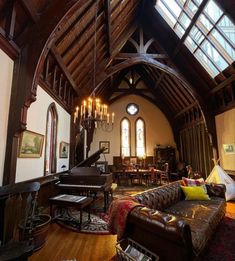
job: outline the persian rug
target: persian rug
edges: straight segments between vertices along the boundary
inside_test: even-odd
[[[235,261],[235,214],[230,213],[226,213],[226,215],[222,221],[217,228],[215,233],[211,240],[210,241],[207,248],[205,249],[205,253],[202,257],[202,261]]]
[[[68,229],[78,232],[84,233],[101,234],[105,235],[110,234],[107,227],[108,216],[107,214],[102,212],[92,213],[90,215],[90,222],[85,222],[88,221],[88,212],[84,211],[83,212],[83,224],[81,229],[79,228],[80,218],[80,211],[77,210],[73,208],[69,208],[65,209],[62,209],[63,213],[57,216],[62,216],[57,218],[57,223],[62,226]]]
[[[80,211],[78,211],[74,208],[62,208],[64,209],[58,208],[56,209],[55,214],[57,217],[57,223],[62,226],[66,228],[77,232],[104,235],[110,234],[107,226],[108,220],[108,211],[106,212],[103,211],[103,198],[102,192],[100,195],[98,194],[96,199],[92,205],[91,210],[91,221],[83,225],[81,230],[79,229],[80,217]],[[138,186],[121,186],[117,188],[113,195],[114,199],[124,196],[128,196],[142,191],[150,188],[143,185]],[[83,211],[83,221],[88,220],[88,213],[85,211]]]

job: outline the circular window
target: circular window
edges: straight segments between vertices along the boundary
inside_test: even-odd
[[[134,103],[131,103],[127,105],[126,110],[129,115],[136,115],[138,113],[139,109],[138,105]]]

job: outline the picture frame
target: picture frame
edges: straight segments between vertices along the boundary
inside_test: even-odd
[[[108,162],[106,161],[99,161],[95,163],[96,168],[101,172],[99,173],[107,173],[108,171]]]
[[[105,154],[109,154],[110,152],[110,142],[108,141],[100,141],[99,144],[99,149],[100,149],[104,147],[105,149],[103,153]]]
[[[59,154],[59,158],[68,158],[69,152],[69,143],[65,142],[66,141],[61,141],[60,144]]]
[[[223,144],[223,147],[225,154],[235,154],[235,143],[230,143],[232,144]]]
[[[19,141],[18,157],[21,158],[40,158],[42,154],[43,145],[44,141],[44,135],[32,131],[26,130],[25,131],[21,133]]]

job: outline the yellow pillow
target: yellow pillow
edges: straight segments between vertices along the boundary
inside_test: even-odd
[[[187,200],[210,200],[209,196],[206,193],[203,187],[204,186],[197,186],[193,187],[187,186],[181,186],[182,189],[184,193],[186,198],[184,199]]]

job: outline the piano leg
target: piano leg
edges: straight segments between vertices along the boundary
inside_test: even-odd
[[[104,211],[106,212],[108,208],[109,204],[109,191],[104,191]]]

